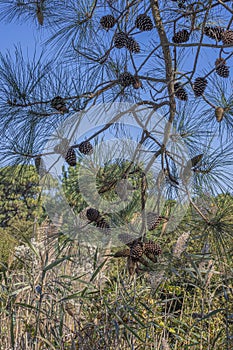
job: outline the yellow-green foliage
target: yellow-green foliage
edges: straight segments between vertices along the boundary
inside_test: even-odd
[[[23,236],[32,237],[33,231],[33,226],[36,216],[41,216],[42,213],[39,194],[40,195],[39,178],[33,166],[23,166],[20,165],[16,166],[9,166],[0,169],[0,224],[1,236],[0,251],[1,261],[6,262],[15,245],[19,243]]]
[[[7,262],[9,257],[9,256],[13,250],[13,249],[16,245],[18,241],[9,233],[8,233],[6,229],[4,229],[0,228],[0,261],[3,263]]]

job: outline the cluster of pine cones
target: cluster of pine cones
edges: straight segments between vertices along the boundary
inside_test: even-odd
[[[208,82],[206,78],[204,77],[200,77],[196,78],[193,84],[193,90],[195,97],[200,97],[204,92]],[[186,91],[182,85],[181,82],[176,82],[174,85],[174,93],[176,97],[182,101],[187,101],[188,99],[188,95]]]
[[[193,90],[195,97],[201,97],[204,92],[207,86],[208,82],[206,78],[204,77],[197,77],[192,85]],[[216,74],[220,76],[220,77],[227,78],[229,77],[229,68],[226,64],[226,61],[222,58],[217,58],[215,62],[215,68]],[[187,92],[183,86],[181,82],[176,82],[174,85],[174,93],[177,98],[182,101],[186,101],[188,100],[188,96]]]
[[[206,26],[204,29],[204,34],[208,37],[217,41],[222,41],[224,45],[233,45],[233,30],[225,30],[219,26],[213,27]],[[195,97],[201,96],[204,92],[208,82],[205,77],[197,77],[193,84],[193,90]],[[220,57],[215,62],[215,71],[220,77],[227,78],[229,77],[229,68],[226,64],[226,61]],[[184,29],[175,33],[172,39],[173,42],[177,44],[183,43],[188,41],[190,37],[190,32]],[[176,82],[174,85],[175,95],[177,98],[183,101],[188,101],[188,95],[186,91],[180,82]]]
[[[156,263],[157,261],[157,257],[162,253],[161,248],[158,244],[151,240],[145,239],[145,237],[142,241],[142,237],[136,237],[131,234],[123,233],[118,235],[119,241],[127,246],[127,248],[121,249],[114,253],[113,257],[118,258],[123,257],[127,257],[127,262],[129,273],[132,275],[139,267],[139,263],[144,265],[146,267],[150,267],[149,261]],[[103,215],[101,215],[99,211],[93,207],[89,207],[81,212],[79,216],[83,219],[86,219],[96,227],[100,229],[104,234],[108,234],[110,232],[111,228],[109,224]],[[153,212],[147,212],[147,225],[148,231],[152,231],[163,221],[167,221],[168,219],[157,214]]]
[[[119,75],[119,79],[118,80],[120,85],[124,88],[129,86],[132,85],[134,89],[138,89],[142,87],[142,84],[140,80],[137,76],[134,75],[134,77],[131,73],[127,72],[124,72]]]
[[[140,237],[136,237],[131,234],[126,233],[118,234],[118,238],[120,242],[128,247],[117,251],[113,255],[114,258],[120,258],[122,257],[127,258],[127,267],[130,275],[132,275],[136,272],[139,272],[140,270],[139,264],[141,264],[145,267],[151,269],[151,262],[157,263],[157,258],[162,252],[160,245],[151,240],[144,238]],[[147,212],[147,227],[149,231],[153,230],[163,221],[168,219],[153,212]],[[100,217],[99,212],[95,209],[92,208],[87,210],[86,216],[90,221],[95,222]]]
[[[157,262],[157,258],[162,252],[161,247],[156,243],[154,241],[145,239],[142,242],[142,237],[136,238],[132,235],[125,233],[117,235],[120,241],[128,247],[122,250],[118,250],[113,256],[116,258],[125,257],[127,258],[127,265],[130,276],[141,269],[139,269],[139,263],[146,267],[150,267],[149,261],[155,263]]]
[[[224,30],[224,28],[217,26],[209,27],[211,26],[205,26],[204,29],[204,34],[210,38],[216,41],[222,41],[224,45],[232,45],[233,43],[233,30]],[[187,30],[186,29],[182,29],[182,30],[176,32],[173,37],[172,41],[177,44],[184,43],[188,41],[191,33]]]
[[[140,46],[139,44],[133,37],[122,31],[118,31],[114,36],[114,40],[113,40],[115,48],[120,49],[125,48],[131,52],[134,53],[139,53],[140,51]],[[141,31],[151,31],[153,28],[153,24],[151,19],[148,15],[144,14],[139,14],[141,15],[138,15],[135,21],[135,27]],[[117,21],[111,14],[103,16],[100,20],[100,23],[102,27],[106,30],[113,28]]]
[[[125,233],[118,235],[119,240],[124,244],[130,248],[126,250],[124,256],[131,256],[131,258],[138,260],[144,253],[147,257],[148,254],[152,254],[153,256],[157,256],[161,254],[161,249],[159,245],[154,242],[150,240],[144,240],[142,243],[141,238],[142,237],[136,238],[132,235]],[[116,256],[120,257],[120,253],[116,251],[115,256]],[[126,255],[126,251],[128,252]]]
[[[90,223],[94,223],[96,227],[100,229],[102,232],[107,233],[108,233],[110,229],[110,225],[109,224],[106,220],[100,213],[97,209],[91,207],[86,210],[86,217],[89,221]]]
[[[148,15],[144,14],[139,14],[141,15],[138,15],[135,21],[135,27],[142,31],[151,31],[153,28],[153,24],[151,19]],[[117,21],[116,20],[113,15],[105,15],[100,19],[100,23],[103,28],[107,30],[113,28]]]
[[[74,166],[77,164],[77,160],[75,150],[73,146],[69,146],[69,142],[68,139],[64,138],[63,138],[59,144],[54,147],[54,152],[61,155],[70,166]],[[93,147],[89,141],[84,141],[78,145],[79,152],[85,155],[89,155],[93,153]]]

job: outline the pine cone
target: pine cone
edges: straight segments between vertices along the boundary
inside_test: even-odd
[[[93,152],[93,148],[90,142],[89,141],[86,141],[82,142],[79,146],[79,150],[81,153],[86,155],[94,153]]]
[[[121,86],[126,87],[127,87],[134,83],[134,78],[132,74],[128,72],[123,72],[125,73],[121,73],[119,77],[119,82]]]
[[[185,0],[177,0],[178,6],[180,9],[185,9],[186,7],[185,2],[187,1]]]
[[[39,174],[40,170],[41,162],[42,158],[39,156],[37,157],[36,157],[34,161],[35,161],[35,167],[38,174]]]
[[[46,173],[46,167],[44,161],[42,157],[39,156],[35,158],[35,167],[37,172],[40,177],[43,177]]]
[[[179,44],[179,43],[183,43],[188,41],[190,36],[189,32],[185,29],[182,30],[175,33],[172,39],[173,42]]]
[[[104,16],[100,19],[100,23],[104,29],[108,30],[108,29],[112,28],[115,24],[115,20],[114,16],[110,15],[106,15]]]
[[[145,243],[145,253],[146,257],[154,263],[157,263],[157,256],[161,254],[161,250],[160,246],[155,243],[151,241]]]
[[[184,168],[182,172],[182,176],[181,176],[183,184],[185,184],[187,186],[192,176],[192,172],[190,164],[187,164]]]
[[[218,122],[221,122],[224,116],[225,111],[224,110],[222,107],[216,107],[215,110],[215,115]]]
[[[135,260],[137,260],[142,256],[144,251],[142,242],[135,242],[130,248],[130,257]]]
[[[221,36],[223,44],[226,45],[232,45],[233,43],[233,30],[227,30],[223,32]]]
[[[116,33],[114,37],[114,46],[119,49],[120,49],[126,46],[126,42],[128,38],[128,36],[123,32],[118,32],[120,33]]]
[[[190,166],[190,167],[194,167],[199,164],[202,159],[204,154],[199,154],[199,155],[192,157],[188,162]]]
[[[105,232],[103,233],[108,233],[110,229],[110,226],[107,221],[103,218],[102,218],[98,220],[97,219],[96,226],[97,228],[101,229],[101,231]]]
[[[66,104],[63,98],[59,96],[57,96],[53,98],[51,102],[51,107],[57,110],[62,113],[68,113],[69,111],[66,106]]]
[[[100,216],[100,214],[98,210],[94,208],[91,208],[87,209],[86,215],[87,219],[93,222],[93,221],[97,221],[97,220]]]
[[[215,61],[216,71],[216,73],[221,77],[225,78],[229,77],[229,68],[230,67],[226,66],[226,61],[224,59],[220,58]]]
[[[139,30],[144,31],[151,31],[153,28],[153,24],[151,19],[148,15],[144,14],[141,14],[137,16],[135,23],[135,25]]]
[[[125,45],[128,50],[133,53],[139,53],[140,51],[140,47],[139,43],[132,38],[130,37],[129,36],[126,40],[126,41]]]
[[[76,155],[74,149],[71,147],[70,147],[67,152],[67,153],[65,157],[65,161],[71,166],[75,166],[76,164]]]
[[[148,212],[147,215],[147,222],[148,230],[151,231],[155,229],[161,222],[161,221],[165,220],[165,218],[161,216],[160,216],[156,213],[152,212]]]
[[[208,26],[204,27],[204,34],[210,38],[215,40],[218,41],[222,40],[222,34],[224,31],[224,29],[220,27],[216,26],[218,27],[211,27]]]
[[[145,254],[152,254],[156,256],[156,255],[160,255],[162,252],[161,247],[159,245],[152,241],[149,241],[145,243],[144,242]]]
[[[186,90],[182,87],[180,82],[178,82],[174,84],[174,86],[175,96],[179,99],[183,101],[187,101],[188,100],[188,96]]]
[[[204,92],[207,85],[207,81],[206,79],[202,77],[197,77],[199,78],[196,78],[194,82],[193,89],[195,97],[197,97],[201,96]]]
[[[176,2],[179,8],[184,8],[182,9],[186,8],[185,4],[186,0],[172,0],[170,1]]]

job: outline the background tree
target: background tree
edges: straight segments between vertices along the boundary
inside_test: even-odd
[[[33,166],[17,165],[15,166],[8,166],[0,168],[0,202],[1,210],[0,208],[1,250],[1,261],[6,263],[14,247],[21,242],[22,236],[30,238],[35,234],[35,224],[36,220],[41,221],[43,217],[43,212],[41,204],[39,181],[38,175]]]

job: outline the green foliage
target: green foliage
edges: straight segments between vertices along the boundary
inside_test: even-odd
[[[62,183],[64,193],[67,200],[72,209],[74,209],[76,213],[80,213],[87,205],[89,197],[91,198],[93,203],[99,204],[99,195],[102,200],[108,201],[111,206],[111,202],[122,203],[129,201],[129,205],[125,205],[116,218],[114,215],[109,214],[113,222],[119,220],[123,221],[127,219],[128,221],[136,212],[140,211],[140,187],[142,175],[142,171],[139,167],[131,166],[130,162],[118,160],[119,161],[114,161],[104,165],[103,167],[90,169],[81,169],[81,165],[79,162],[76,167],[69,167],[67,170],[63,167]],[[82,193],[80,192],[79,185],[80,177],[83,177],[86,182],[85,193],[86,197],[84,200]],[[92,181],[94,175],[95,180],[94,187]],[[89,186],[88,179],[90,179],[90,188]]]
[[[37,172],[33,166],[23,166],[19,165],[17,166],[9,166],[0,169],[0,214],[1,246],[0,251],[1,261],[6,262],[8,258],[12,253],[13,249],[21,240],[23,234],[29,237],[33,237],[34,229],[35,219],[41,217],[42,220],[42,207],[41,205],[39,180]]]
[[[0,261],[3,263],[7,263],[9,258],[9,255],[12,254],[13,251],[15,246],[18,244],[18,240],[4,229],[0,228]]]
[[[82,197],[81,193],[80,193],[78,185],[79,181],[78,182],[79,174],[79,168],[80,164],[79,163],[74,167],[68,167],[67,171],[63,166],[62,183],[62,187],[66,198],[70,207],[76,211],[79,212],[86,206],[86,204]]]
[[[0,169],[0,204],[1,208],[0,217],[1,227],[6,227],[12,225],[14,220],[22,220],[34,222],[35,214],[38,210],[38,197],[40,190],[38,183],[38,175],[35,170],[33,166],[20,166],[10,166]]]

